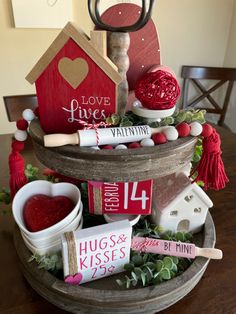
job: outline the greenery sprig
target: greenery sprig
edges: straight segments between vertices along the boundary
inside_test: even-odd
[[[56,253],[51,255],[47,255],[41,256],[36,253],[29,258],[28,262],[30,262],[34,261],[38,264],[38,268],[43,269],[44,269],[53,273],[53,274],[57,274],[58,272],[62,270],[63,266],[62,257],[60,253]]]
[[[39,168],[35,167],[34,168],[31,164],[27,164],[25,170],[25,175],[27,178],[29,182],[34,181],[39,179]]]
[[[10,192],[8,189],[4,188],[2,188],[2,190],[0,192],[0,202],[2,202],[7,205],[9,205],[11,203],[11,199]]]
[[[191,263],[191,260],[184,258],[178,258],[176,257],[159,255],[151,253],[138,253],[131,250],[131,256],[130,263],[126,264],[123,269],[127,271],[127,273],[122,281],[121,279],[116,280],[117,284],[122,287],[127,289],[131,287],[140,286],[146,286],[158,284],[164,281],[169,280],[179,275],[187,269]],[[174,233],[170,231],[163,233],[162,230],[154,225],[152,225],[148,219],[144,219],[139,222],[134,228],[133,235],[147,237],[172,241],[191,242],[192,238],[192,234],[180,232]]]
[[[196,121],[202,124],[205,123],[205,118],[206,110],[200,109],[193,109],[189,110],[176,110],[174,114],[172,116],[164,118],[159,122],[153,122],[149,124],[150,126],[155,128],[158,127],[172,125],[177,125],[178,123],[185,122],[190,123]],[[134,114],[134,113],[130,111],[128,112],[122,116],[117,114],[113,114],[106,119],[106,123],[110,124],[114,126],[118,126],[122,127],[127,126],[138,125],[145,124],[144,119]]]

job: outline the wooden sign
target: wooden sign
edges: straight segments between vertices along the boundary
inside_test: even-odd
[[[28,75],[26,78],[31,84],[35,83],[39,107],[40,121],[43,130],[47,133],[72,133],[81,128],[80,121],[81,120],[91,123],[97,123],[105,120],[111,114],[117,112],[117,88],[122,79],[116,67],[106,55],[106,32],[102,31],[93,31],[91,34],[91,40],[79,29],[76,28],[72,23],[68,23]]]
[[[132,228],[128,220],[121,221],[85,229],[75,232],[65,233],[62,237],[62,246],[63,264],[65,281],[71,284],[76,285],[102,278],[124,271],[124,264],[129,263],[130,256],[131,238]]]
[[[92,181],[88,182],[89,200],[89,210],[91,214],[95,214],[99,215],[104,214],[122,214],[149,215],[151,212],[152,196],[152,192],[153,180],[146,180],[148,181],[132,182],[118,182],[112,183],[94,182]]]
[[[200,256],[213,259],[221,259],[223,255],[221,250],[213,248],[200,248],[196,246],[192,243],[187,243],[171,241],[157,239],[141,237],[134,237],[131,244],[132,250],[143,252],[148,252],[157,254],[175,256],[179,257],[183,257],[193,259],[197,256]]]

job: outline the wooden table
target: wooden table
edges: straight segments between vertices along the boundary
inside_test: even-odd
[[[236,255],[235,251],[236,247],[236,135],[224,129],[218,129],[221,135],[222,141],[223,158],[230,182],[224,190],[218,192],[212,191],[208,193],[214,203],[214,207],[211,211],[215,224],[217,235],[217,241],[216,246],[223,250],[224,256],[223,261],[211,261],[201,281],[193,290],[190,294],[167,310],[159,312],[163,314],[192,314],[197,313],[232,314],[236,314]],[[21,273],[18,264],[18,259],[14,248],[12,235],[14,224],[10,206],[5,206],[0,203],[0,246],[1,250],[0,267],[0,313],[4,314],[8,314],[12,313],[17,314],[51,313],[56,314],[67,313],[52,305],[39,296],[28,284]],[[8,167],[7,160],[10,149],[11,135],[0,135],[0,188],[4,186],[8,187]],[[24,151],[25,158],[27,163],[31,163],[35,166],[39,165],[33,153],[31,142],[29,140]],[[5,210],[9,213],[4,214]]]

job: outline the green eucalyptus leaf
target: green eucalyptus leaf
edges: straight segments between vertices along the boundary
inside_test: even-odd
[[[177,273],[178,269],[177,265],[173,263],[173,267],[172,265],[171,271],[174,271],[172,272]]]
[[[143,263],[145,264],[148,260],[150,255],[146,253],[146,254],[143,255]]]
[[[108,124],[112,124],[113,122],[112,118],[111,117],[107,117],[105,122]]]
[[[192,116],[193,116],[191,112],[189,110],[187,113],[186,111],[186,115],[185,122],[187,123],[191,123],[192,121]]]
[[[184,238],[184,233],[182,232],[177,232],[176,235],[176,240],[179,241],[184,242],[185,236]]]
[[[133,259],[131,259],[135,266],[139,266],[143,264],[144,263],[143,258],[141,255],[133,255],[132,258]]]
[[[151,123],[148,125],[152,128],[156,128],[160,127],[161,124],[158,122],[156,121]]]
[[[186,115],[187,114],[183,111],[180,111],[176,117],[175,120],[175,122],[180,123],[184,121],[185,121]]]
[[[174,256],[172,258],[173,263],[177,265],[179,261],[178,257]]]
[[[162,277],[161,279],[159,272],[157,275],[153,280],[153,284],[160,284],[162,281]]]
[[[126,283],[126,288],[129,289],[131,284],[131,282],[129,278],[127,276],[126,280],[127,278]]]
[[[147,266],[145,265],[143,269],[144,273],[145,272],[147,280],[150,281],[151,281],[151,280],[153,277],[153,273],[151,269]]]
[[[160,273],[160,277],[165,280],[167,280],[171,279],[171,277],[170,270],[166,268],[162,269]]]
[[[132,278],[136,281],[138,281],[138,279],[136,273],[132,271],[131,274]]]
[[[133,271],[134,269],[134,264],[132,263],[128,263],[124,265],[124,269],[128,271]]]
[[[151,269],[149,270],[152,270],[153,271],[156,267],[155,263],[151,262],[147,262],[145,265]]]
[[[146,275],[143,271],[141,274],[141,278],[143,286],[147,285],[146,284]]]
[[[156,269],[159,273],[161,271],[164,266],[164,264],[162,260],[157,260],[156,263]]]
[[[196,181],[197,185],[203,188],[205,184],[204,183],[203,181],[197,181],[197,183]]]
[[[136,268],[135,266],[134,271],[138,279],[141,279],[141,275],[143,271],[142,270],[141,268],[137,267]]]
[[[124,284],[120,279],[116,279],[117,284],[121,287],[125,285]]]
[[[114,114],[111,115],[112,124],[115,125],[113,126],[119,125],[121,119],[119,115],[114,113]]]
[[[134,124],[132,122],[128,120],[129,121],[123,122],[123,120],[120,124],[120,127],[126,127],[131,126]]]
[[[172,269],[170,272],[171,278],[177,277],[176,276],[176,271],[175,273]],[[175,266],[176,266],[176,265],[175,264]]]
[[[170,270],[171,270],[174,264],[172,260],[172,258],[167,256],[168,257],[164,257],[163,261],[164,265],[164,267],[169,269]]]

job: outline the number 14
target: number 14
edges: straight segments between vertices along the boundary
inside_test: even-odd
[[[138,196],[136,195],[137,191],[138,182],[133,182],[132,190],[130,200],[133,201],[141,201],[142,203],[142,210],[145,210],[146,208],[147,201],[149,200],[149,196],[148,198],[146,194],[146,190],[142,190],[142,192],[141,196]],[[129,193],[129,182],[125,182],[124,193],[124,209],[128,209]]]

